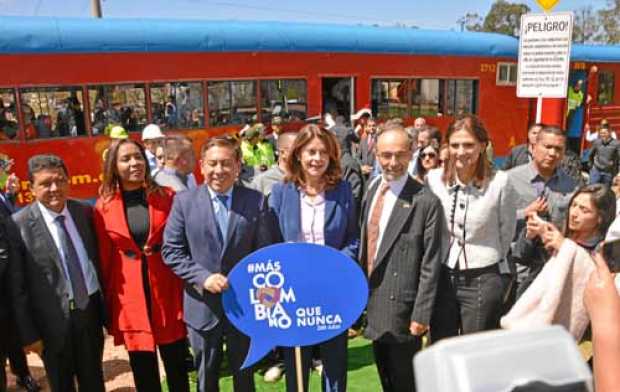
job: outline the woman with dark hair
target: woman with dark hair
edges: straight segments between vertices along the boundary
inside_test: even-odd
[[[137,391],[160,391],[160,379],[157,356],[157,347],[163,361],[170,391],[189,391],[189,384],[185,364],[187,348],[182,302],[183,283],[163,262],[160,253],[164,228],[172,204],[173,192],[166,188],[161,188],[152,181],[144,147],[129,138],[112,141],[104,165],[103,181],[95,208],[95,222],[100,250],[100,257],[108,319],[108,330],[117,345],[124,344],[129,353],[130,362]]]
[[[440,151],[439,144],[433,140],[430,144],[423,148],[421,150],[417,158],[417,162],[416,166],[418,170],[414,177],[417,180],[422,183],[424,183],[427,175],[430,170],[440,167],[440,156],[439,158]]]
[[[559,250],[560,246],[565,238],[570,239],[588,251],[593,251],[598,244],[603,240],[609,227],[616,216],[616,201],[614,193],[608,188],[602,184],[586,185],[577,190],[570,199],[568,211],[563,230],[559,230],[553,224],[542,219],[535,213],[527,217],[527,224],[515,244],[513,252],[516,262],[529,267],[529,275],[520,287],[519,295],[525,291],[540,272],[551,255]]]
[[[507,256],[514,234],[516,221],[515,206],[515,194],[504,172],[494,172],[486,154],[486,147],[489,141],[488,133],[479,119],[473,115],[466,115],[459,118],[450,125],[447,132],[448,156],[443,168],[432,170],[426,175],[429,188],[438,196],[442,203],[448,230],[448,240],[431,325],[431,339],[435,341],[447,337],[498,328],[502,309],[504,287],[500,273],[499,263]]]
[[[340,153],[337,140],[331,132],[310,123],[301,129],[293,144],[287,163],[285,182],[274,185],[268,202],[278,221],[282,240],[286,242],[305,242],[329,246],[340,250],[351,258],[356,259],[359,245],[359,234],[356,215],[356,206],[349,183],[341,180]],[[318,346],[323,363],[322,382],[322,391],[345,391],[347,371],[347,336],[346,332]],[[297,391],[294,353],[294,349],[284,348],[286,372],[287,391]],[[302,361],[304,390],[308,390],[308,379],[312,353],[312,347],[302,347]]]

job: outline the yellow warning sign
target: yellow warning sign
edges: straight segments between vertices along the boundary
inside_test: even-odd
[[[559,0],[536,0],[537,3],[542,7],[545,12],[548,12],[552,10],[559,2]]]

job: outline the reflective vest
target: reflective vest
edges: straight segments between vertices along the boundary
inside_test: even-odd
[[[259,142],[253,147],[248,141],[244,140],[241,145],[243,160],[243,164],[250,166],[259,166],[264,165],[268,167],[272,166],[275,162],[275,157],[272,145],[267,142]]]
[[[572,86],[568,91],[568,112],[574,110],[582,104],[584,97],[583,91],[580,90],[576,92]]]

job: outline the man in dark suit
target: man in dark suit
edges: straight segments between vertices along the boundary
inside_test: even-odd
[[[407,174],[407,168],[412,155],[410,138],[401,125],[393,125],[380,132],[377,138],[377,158],[383,173],[370,185],[362,205],[362,224],[360,260],[368,276],[370,293],[367,308],[367,326],[364,332],[365,336],[373,341],[373,349],[383,391],[410,391],[415,389],[413,365],[413,356],[421,348],[422,336],[428,329],[434,302],[442,258],[442,236],[445,231],[442,208],[438,198]]]
[[[533,124],[528,129],[528,133],[527,135],[528,139],[527,143],[518,145],[512,148],[510,153],[503,163],[502,166],[502,170],[507,170],[528,163],[532,160],[532,149],[537,139],[538,134],[543,127],[543,124]]]
[[[76,377],[80,391],[104,391],[102,365],[103,343],[103,306],[98,275],[98,254],[95,234],[92,224],[92,208],[86,204],[68,199],[69,179],[65,163],[55,155],[37,155],[28,160],[28,173],[35,202],[13,215],[13,222],[8,231],[11,245],[9,268],[11,291],[17,327],[26,351],[38,353],[42,357],[52,391],[73,391]]]
[[[30,392],[39,391],[40,387],[30,373],[25,354],[19,340],[9,297],[8,284],[8,275],[5,270],[0,276],[0,391],[5,391],[7,384],[5,366],[6,360],[9,360],[11,370],[16,377],[17,384]],[[11,214],[15,212],[15,198],[19,188],[19,179],[13,174],[9,174],[3,189],[0,189],[0,223],[3,237],[0,252],[6,255],[5,265],[8,266],[9,243],[5,231],[6,220],[10,219]],[[13,161],[0,155],[0,175],[9,173]]]
[[[369,179],[369,176],[371,176],[374,168],[375,162],[375,158],[376,128],[372,119],[369,119],[367,123],[366,128],[367,134],[362,137],[360,141],[359,148],[359,161],[361,166],[362,174],[364,175],[365,179]]]
[[[272,242],[269,237],[274,230],[266,221],[266,205],[262,194],[235,184],[241,168],[241,152],[234,140],[227,138],[212,138],[203,146],[201,154],[201,169],[205,179],[205,185],[177,195],[172,208],[165,231],[162,251],[165,263],[180,277],[185,281],[184,314],[198,372],[198,392],[218,391],[219,368],[221,363],[223,338],[226,337],[227,353],[233,371],[234,391],[251,391],[255,390],[252,369],[239,370],[249,349],[249,339],[234,328],[223,313],[220,294],[228,288],[227,275],[237,262],[250,253]]]

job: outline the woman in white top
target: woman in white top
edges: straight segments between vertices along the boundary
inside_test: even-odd
[[[356,206],[349,183],[341,180],[340,153],[338,143],[333,133],[311,124],[303,127],[295,139],[287,163],[285,182],[274,185],[269,198],[269,206],[277,218],[282,239],[286,242],[306,242],[329,246],[339,250],[353,259],[357,257],[359,242],[359,233],[356,215]],[[346,391],[347,357],[347,332],[317,346],[323,363],[322,382],[322,390],[333,392]],[[294,350],[290,348],[283,348],[286,369],[287,391],[297,391],[294,355]],[[302,362],[305,390],[308,390],[308,376],[311,363],[312,347],[302,347]]]
[[[515,192],[510,186],[505,172],[494,172],[485,152],[489,140],[488,133],[479,119],[473,115],[465,115],[451,124],[446,135],[449,154],[443,168],[430,171],[427,177],[428,186],[441,200],[449,234],[446,255],[440,279],[436,301],[430,328],[432,341],[447,337],[498,328],[501,314],[504,289],[498,265],[507,255],[514,235],[516,219]]]

